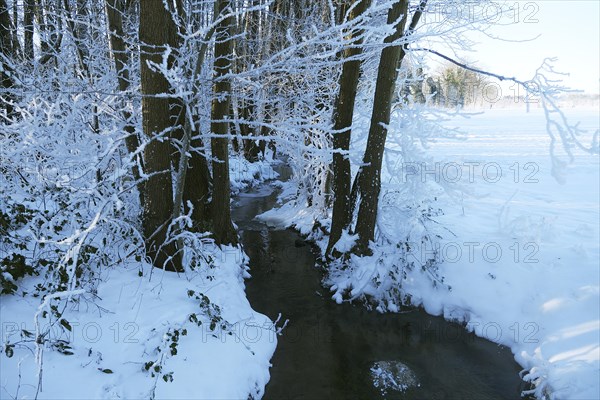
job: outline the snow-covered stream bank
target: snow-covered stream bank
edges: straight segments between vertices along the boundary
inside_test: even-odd
[[[511,348],[515,359],[524,369],[523,377],[536,385],[535,393],[539,398],[588,400],[600,398],[600,158],[574,149],[575,161],[564,169],[565,183],[558,183],[551,174],[549,150],[550,142],[543,113],[539,110],[509,110],[489,110],[469,118],[457,117],[445,122],[445,126],[457,128],[466,135],[466,140],[440,139],[431,144],[427,152],[431,159],[427,164],[401,162],[390,140],[391,152],[386,153],[382,181],[382,198],[399,190],[405,181],[401,175],[388,172],[410,172],[423,188],[451,183],[460,185],[463,190],[448,193],[438,189],[435,205],[444,211],[434,219],[442,231],[439,273],[452,291],[432,287],[429,277],[417,271],[402,279],[402,289],[415,305],[420,305],[430,314],[461,321],[475,334]],[[385,301],[383,290],[369,286],[373,275],[384,281],[391,273],[387,264],[366,260],[353,271],[341,271],[331,282],[343,287],[369,288],[369,294]],[[284,226],[293,226],[305,233],[309,233],[317,216],[301,201],[295,206],[289,204],[262,217]],[[378,227],[393,237],[406,235],[405,211],[392,205],[381,212]],[[570,120],[577,121],[592,135],[600,126],[598,109],[565,109]],[[354,167],[359,163],[365,138],[359,134],[369,128],[367,116],[358,116],[353,131],[360,139],[353,143]],[[418,258],[432,249],[417,247],[410,256]],[[397,131],[404,129],[397,117],[390,124]],[[294,188],[290,185],[288,193],[293,196]],[[325,297],[332,296],[323,288]]]
[[[564,183],[559,183],[551,174],[549,150],[550,142],[542,110],[490,110],[484,114],[451,121],[468,134],[467,141],[461,142],[441,141],[433,145],[431,150],[442,166],[452,162],[462,165],[476,161],[472,183],[465,173],[461,182],[474,194],[443,206],[445,214],[437,220],[456,234],[457,238],[448,238],[444,243],[448,251],[441,271],[453,288],[451,293],[435,292],[417,284],[409,289],[422,303],[428,312],[468,321],[468,326],[479,335],[511,347],[517,361],[532,372],[527,377],[538,384],[538,395],[545,393],[556,399],[600,399],[600,160],[598,155],[590,155],[574,149],[575,161],[565,168]],[[573,121],[581,121],[581,127],[589,132],[588,139],[600,128],[600,111],[596,109],[565,109],[565,113]],[[457,249],[463,250],[457,258],[452,252]],[[473,243],[471,259],[468,243]]]
[[[253,218],[277,205],[277,191],[268,184],[239,195],[232,215],[240,229],[245,251],[250,256],[251,279],[247,281],[246,293],[253,308],[274,320],[280,315],[289,322],[278,342],[272,362],[271,377],[265,392],[265,399],[283,399],[296,398],[319,399],[381,398],[394,399],[452,399],[456,398],[487,399],[518,398],[525,387],[519,377],[520,368],[514,361],[509,349],[480,338],[466,331],[463,326],[430,315],[418,309],[399,314],[382,314],[367,310],[359,304],[336,304],[321,285],[322,271],[315,267],[316,258],[311,248],[296,231],[273,229]],[[371,369],[378,361],[400,361],[411,368],[419,385],[402,393],[389,390],[383,397],[380,389],[373,386]]]
[[[42,300],[33,288],[44,281],[42,277],[29,277],[20,282],[20,289],[16,294],[0,296],[0,317],[2,348],[0,355],[0,399],[236,399],[261,398],[269,376],[270,359],[277,345],[274,323],[264,315],[254,311],[246,298],[244,280],[247,276],[247,258],[238,248],[225,247],[220,250],[207,242],[203,253],[211,257],[209,266],[180,274],[158,270],[139,260],[114,260],[114,265],[100,270],[95,292],[86,292],[65,303],[64,322],[50,325],[48,319],[39,318],[42,332],[49,328],[48,339],[42,346],[42,358],[36,359],[34,317]],[[231,165],[232,189],[237,192],[264,179],[272,179],[274,175],[269,163],[250,164],[241,159],[234,159]],[[256,332],[265,333],[257,337]]]

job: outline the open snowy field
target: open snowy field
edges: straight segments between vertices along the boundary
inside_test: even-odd
[[[512,348],[516,359],[528,372],[525,378],[538,383],[537,395],[541,395],[546,389],[557,399],[600,399],[600,355],[599,238],[600,170],[598,157],[577,152],[574,162],[566,168],[564,184],[559,184],[551,175],[549,151],[550,139],[546,132],[544,114],[539,110],[488,110],[482,115],[455,119],[450,122],[468,134],[466,141],[444,140],[432,145],[431,153],[439,163],[439,170],[421,171],[423,180],[437,179],[461,183],[470,193],[443,205],[444,215],[435,218],[457,236],[445,235],[441,245],[442,266],[440,271],[452,291],[431,290],[431,285],[416,282],[406,289],[428,312],[462,320],[479,335]],[[600,127],[598,110],[565,110],[570,119],[581,122],[581,126],[592,133]]]

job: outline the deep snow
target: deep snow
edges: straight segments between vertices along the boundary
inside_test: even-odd
[[[459,127],[469,136],[467,141],[439,140],[428,151],[438,163],[436,168],[418,177],[424,181],[456,181],[458,164],[465,195],[441,195],[437,204],[445,213],[434,218],[447,229],[440,243],[442,259],[440,273],[452,290],[435,289],[426,275],[412,272],[402,284],[415,305],[422,305],[427,312],[466,322],[467,328],[490,340],[509,346],[524,368],[524,377],[537,383],[537,396],[547,394],[556,399],[600,399],[600,333],[599,218],[600,178],[598,157],[580,154],[568,168],[564,185],[552,178],[543,116],[537,109],[528,114],[515,110],[491,110],[484,114],[447,121],[446,125]],[[71,328],[72,356],[53,351],[44,351],[43,391],[38,398],[147,398],[154,392],[157,398],[245,398],[249,394],[260,397],[269,378],[270,359],[276,347],[276,328],[268,318],[253,311],[245,298],[243,278],[247,276],[244,255],[235,249],[215,253],[215,269],[179,277],[142,266],[143,277],[139,277],[140,264],[131,263],[106,271],[94,302],[82,302],[68,313]],[[37,383],[34,356],[29,346],[15,346],[13,358],[0,355],[0,398],[34,397]],[[2,296],[0,311],[2,342],[19,340],[21,329],[34,330],[33,317],[40,300],[32,297]],[[199,300],[187,295],[188,290],[206,294],[232,326],[224,332],[209,330],[209,319],[200,328],[186,321],[190,313],[198,312]],[[264,218],[282,225],[295,225],[307,234],[314,219],[308,208],[288,206],[268,213]],[[234,192],[259,179],[276,176],[265,163],[254,167],[235,160],[232,164],[232,185]],[[166,333],[185,329],[188,335],[180,337],[176,355],[163,357],[162,373],[153,378],[143,368],[148,361],[160,361],[170,345]],[[404,236],[403,210],[389,208],[379,226]],[[568,115],[592,130],[598,129],[598,110],[571,110]],[[364,273],[339,278],[356,285],[370,276]],[[383,177],[385,191],[398,178],[385,173]],[[173,382],[162,381],[162,375],[173,371]],[[291,184],[284,188],[284,196],[294,194]],[[340,245],[347,247],[352,238],[347,235]],[[413,255],[419,257],[429,249],[417,249]]]
[[[71,331],[59,326],[51,328],[54,338],[68,341],[62,352],[46,348],[43,354],[42,389],[37,399],[133,398],[190,399],[260,398],[269,379],[270,360],[277,344],[277,327],[268,317],[253,311],[245,295],[244,279],[249,277],[247,256],[237,248],[229,247],[218,249],[209,244],[202,250],[213,257],[210,267],[178,274],[153,269],[148,264],[129,260],[102,271],[102,279],[96,294],[87,293],[76,302],[71,302],[65,315]],[[1,344],[17,343],[10,359],[3,351],[0,355],[0,399],[37,397],[37,365],[32,338],[23,335],[23,331],[35,333],[34,316],[40,304],[40,297],[22,296],[17,294],[0,296]],[[242,159],[233,158],[230,166],[232,190],[236,192],[248,186],[277,176],[267,161],[251,164]],[[222,320],[211,327],[211,306],[203,307],[201,294],[208,296],[212,305],[220,307]],[[21,289],[29,290],[40,278],[26,278],[20,284]],[[176,329],[178,333],[175,355],[171,352]],[[189,318],[194,313],[203,324],[199,326]],[[152,376],[155,367],[162,369]]]
[[[438,271],[451,290],[432,286],[430,277],[418,271],[410,271],[401,285],[414,305],[420,305],[429,313],[465,322],[466,328],[492,341],[509,346],[524,369],[523,378],[536,384],[535,395],[559,399],[600,399],[600,306],[599,231],[600,177],[598,156],[577,152],[575,161],[565,169],[566,182],[560,185],[551,174],[548,137],[543,113],[536,109],[527,113],[523,110],[487,110],[482,114],[452,118],[444,123],[447,127],[456,127],[466,134],[466,140],[441,139],[431,144],[428,154],[434,161],[425,168],[417,162],[399,168],[410,167],[413,178],[439,188],[439,184],[457,183],[463,187],[463,192],[438,193],[437,205],[445,212],[433,219],[443,228],[438,249],[442,260]],[[354,267],[337,271],[324,283],[332,288],[334,300],[341,302],[345,288],[360,289],[363,293],[381,298],[381,291],[390,287],[372,288],[372,279],[388,276],[390,259],[385,253],[353,260]],[[265,213],[261,218],[275,225],[293,226],[308,235],[316,218],[305,205],[288,203],[281,208]],[[411,225],[405,221],[405,210],[388,206],[381,201],[378,228],[386,230],[386,236],[407,237]],[[593,133],[600,125],[598,109],[565,109],[571,121],[581,121],[581,126]],[[382,197],[398,188],[400,178],[389,173],[384,166]],[[417,246],[410,256],[424,259],[432,249]],[[353,238],[346,234],[337,246],[343,249],[349,247]],[[383,163],[395,165],[395,156],[390,151]],[[365,129],[359,115],[353,133]],[[397,305],[383,302],[383,306],[389,311],[395,311]],[[289,185],[282,196],[293,197],[293,188]],[[391,129],[401,129],[397,120],[392,120]]]

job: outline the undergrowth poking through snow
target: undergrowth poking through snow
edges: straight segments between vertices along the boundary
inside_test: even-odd
[[[145,259],[139,220],[140,207],[135,183],[129,174],[136,158],[124,153],[124,125],[131,122],[139,130],[138,121],[124,121],[112,114],[121,107],[117,99],[106,94],[98,113],[104,129],[94,132],[88,124],[89,110],[98,99],[91,95],[70,96],[68,88],[26,93],[19,120],[1,128],[2,154],[0,161],[0,321],[2,328],[0,398],[198,398],[246,398],[250,395],[260,397],[268,378],[269,360],[276,346],[277,329],[269,319],[253,311],[245,298],[244,278],[248,277],[246,256],[240,248],[218,248],[206,234],[187,231],[187,215],[174,222],[180,226],[173,239],[184,245],[185,272],[178,275],[151,268]],[[268,161],[250,163],[241,158],[233,158],[231,175],[234,191],[276,176]],[[244,335],[258,325],[265,334],[250,344]],[[36,85],[68,85],[69,79],[45,82],[43,76],[33,77]],[[187,298],[188,290],[204,294],[199,298]],[[222,333],[235,326],[235,335]],[[48,107],[35,107],[40,102]]]

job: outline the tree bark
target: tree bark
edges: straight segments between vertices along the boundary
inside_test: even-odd
[[[227,135],[229,124],[225,119],[229,114],[231,91],[231,81],[226,75],[230,72],[233,53],[233,35],[235,27],[234,15],[230,15],[219,23],[217,27],[215,41],[215,55],[214,68],[215,72],[214,97],[212,102],[211,119],[211,132],[217,136],[211,139],[213,179],[213,194],[212,203],[213,233],[215,242],[219,245],[237,244],[238,240],[236,232],[231,221],[230,204],[230,189],[228,143],[227,137],[218,137]],[[219,14],[231,13],[231,0],[217,0],[219,4]]]
[[[35,0],[24,0],[24,12],[23,16],[24,36],[24,56],[27,61],[33,60],[34,56],[34,41],[33,43],[34,24]]]
[[[158,28],[168,26],[171,14],[164,8],[162,0],[142,0],[140,4],[140,15],[139,36],[141,44],[141,53],[140,58],[141,68],[142,106],[143,130],[150,140],[144,149],[145,171],[149,176],[144,186],[143,224],[147,257],[151,257],[154,267],[177,271],[181,270],[181,261],[174,242],[167,243],[167,230],[170,223],[173,209],[173,197],[171,171],[171,146],[164,136],[164,132],[170,125],[169,99],[164,97],[169,91],[169,85],[163,74],[151,70],[148,61],[160,64],[165,47],[169,39],[169,31]],[[156,137],[162,133],[164,137],[157,141]]]
[[[182,196],[184,203],[183,208],[187,214],[189,211],[188,202],[192,205],[193,209],[191,218],[194,224],[194,229],[203,232],[210,231],[212,226],[210,197],[212,188],[212,182],[208,162],[205,156],[204,141],[198,136],[199,130],[197,124],[192,123],[191,118],[187,117],[184,122],[184,143],[187,139],[192,149],[194,149],[186,163],[180,163],[185,168],[180,168],[179,174],[183,174],[183,184],[184,184]],[[203,68],[208,50],[208,44],[217,29],[213,26],[207,33],[198,49],[198,56],[193,74],[194,88],[193,93],[194,97],[198,91],[198,86],[196,82]],[[214,3],[213,22],[216,20],[218,13],[218,4]],[[176,200],[175,207],[179,206]]]
[[[117,74],[118,85],[120,92],[125,92],[130,88],[129,66],[129,57],[124,38],[122,15],[124,11],[124,4],[123,0],[106,0],[105,6],[109,31],[109,39],[114,63]],[[128,135],[125,139],[126,148],[130,154],[134,154],[138,149],[140,144],[134,126],[127,122],[124,128]],[[143,163],[141,157],[134,157],[135,165],[131,168],[136,181],[140,181],[141,177],[139,167],[143,167]],[[143,207],[144,203],[143,194],[143,184],[139,183],[138,188],[140,203]],[[124,108],[121,113],[125,121],[129,121],[132,115]]]
[[[191,140],[191,148],[196,149],[188,160],[188,170],[185,176],[185,181],[183,194],[184,206],[184,211],[189,212],[188,202],[192,203],[193,209],[191,218],[194,224],[194,229],[201,232],[209,231],[211,227],[210,208],[210,197],[212,185],[208,162],[203,152],[204,144],[200,138]],[[192,133],[197,134],[196,129]]]
[[[55,61],[58,56],[63,37],[62,14],[62,4],[59,0],[49,3],[43,0],[36,0],[35,15],[38,22],[38,26],[40,34],[40,43],[41,51],[40,64],[46,64],[51,61]]]
[[[243,148],[244,156],[248,161],[253,162],[257,161],[260,150],[254,138],[254,130],[249,121],[255,117],[256,106],[253,100],[247,96],[242,91],[242,95],[239,101],[239,115],[242,120],[239,124],[240,130],[240,134],[243,138]],[[245,37],[240,46],[241,62],[237,63],[237,69],[239,73],[244,69],[243,62],[247,65],[256,63],[260,58],[260,54],[251,55],[252,51],[251,45],[258,43],[259,39],[258,34],[258,26],[259,22],[257,18],[258,12],[254,11],[246,10],[241,21],[242,23],[239,29],[240,33],[244,33]],[[258,5],[258,1],[254,0],[247,3],[249,8]]]
[[[348,32],[349,43],[342,55],[345,60],[339,80],[339,92],[335,101],[333,118],[334,123],[333,146],[334,150],[332,167],[333,175],[333,189],[334,199],[331,231],[326,254],[338,256],[331,250],[341,237],[342,230],[348,228],[351,222],[350,203],[351,170],[350,161],[347,154],[350,146],[351,130],[357,89],[362,61],[356,58],[362,53],[362,31]],[[363,14],[370,5],[371,0],[358,0],[358,4],[354,8],[349,16],[350,21]]]
[[[11,29],[12,51],[13,57],[17,58],[18,57],[22,57],[22,52],[20,42],[18,36],[18,23],[19,19],[18,6],[17,1],[13,1],[12,8],[12,18],[10,25]]]
[[[5,58],[9,59],[13,59],[12,45],[10,13],[6,0],[0,0],[0,51]],[[14,84],[13,80],[9,74],[13,70],[0,58],[0,67],[2,67],[2,72],[0,72],[0,92],[6,91],[6,93],[2,93],[2,95],[6,101],[2,101],[6,110],[7,116],[10,117],[14,113],[14,109],[11,103],[13,99],[13,95],[10,93],[13,88]]]
[[[360,204],[355,232],[359,235],[354,251],[359,255],[365,255],[370,254],[369,243],[374,240],[374,229],[376,224],[378,203],[381,186],[381,169],[384,149],[394,93],[398,74],[398,69],[404,53],[401,45],[387,46],[382,50],[375,89],[373,110],[371,119],[368,139],[362,166],[359,173]],[[394,32],[383,41],[387,44],[393,43],[402,37],[407,20],[408,0],[398,0],[388,12],[387,24],[396,23]]]

